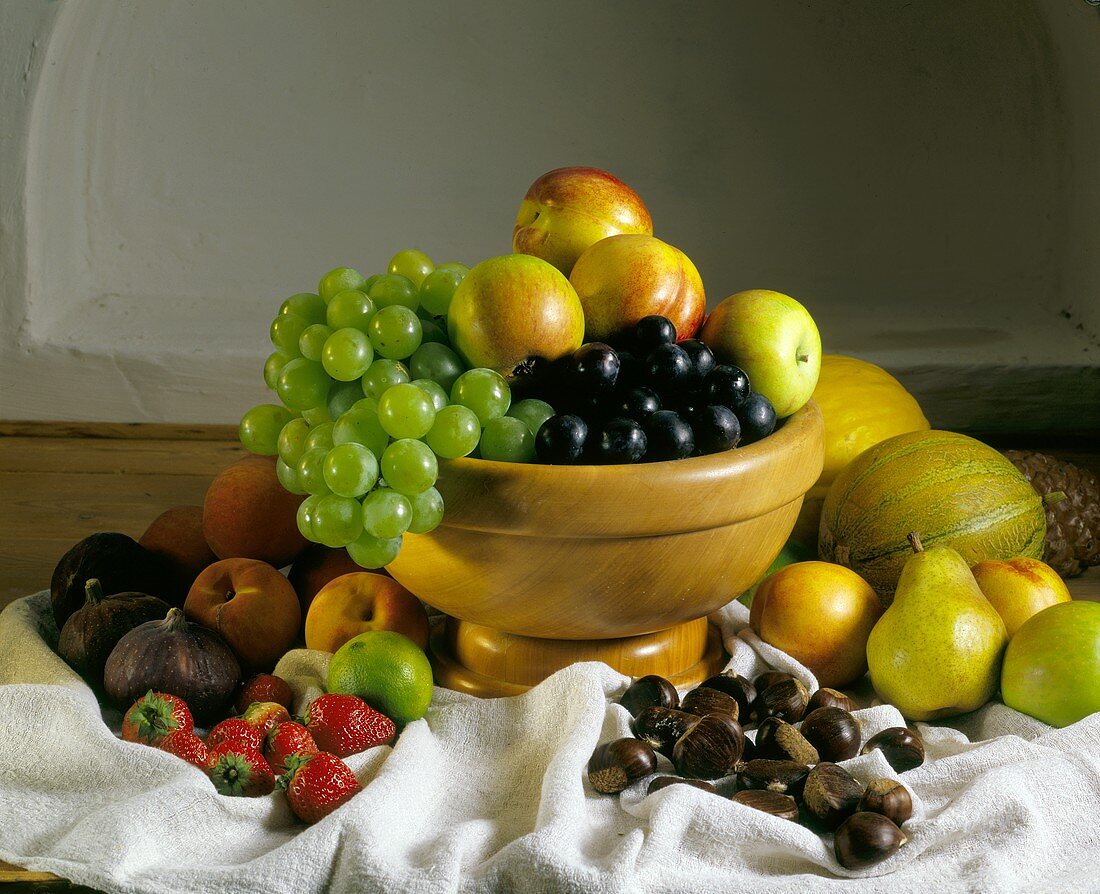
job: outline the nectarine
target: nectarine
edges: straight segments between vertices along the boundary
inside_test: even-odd
[[[346,550],[326,547],[320,544],[311,544],[294,562],[288,574],[288,578],[298,595],[302,611],[302,616],[306,617],[310,606],[317,593],[332,580],[343,575],[364,570],[349,555]],[[380,569],[378,573],[386,573]]]
[[[171,571],[176,597],[173,601],[175,605],[181,605],[198,573],[218,559],[203,536],[203,508],[199,506],[177,506],[166,510],[154,519],[139,540],[141,546],[164,557]]]
[[[427,647],[429,630],[427,616],[423,606],[415,596],[392,578],[371,572],[359,571],[336,578],[324,586],[313,599],[305,623],[305,639],[307,648],[334,652],[350,639],[369,630],[388,630],[400,633],[412,640],[423,650]]]

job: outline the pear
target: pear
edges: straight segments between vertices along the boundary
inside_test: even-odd
[[[872,683],[880,698],[895,705],[910,720],[926,720],[974,711],[993,697],[997,690],[1002,656],[1008,640],[1003,620],[981,591],[964,558],[952,548],[938,545],[924,551],[917,534],[907,535],[914,551],[901,572],[893,602],[873,628],[867,643],[867,659]]]

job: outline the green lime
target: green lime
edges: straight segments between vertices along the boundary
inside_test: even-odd
[[[352,694],[358,696],[399,725],[404,725],[422,717],[430,703],[433,687],[432,671],[425,653],[408,637],[394,631],[372,630],[358,635],[346,642],[331,658],[327,678],[327,688],[330,693]]]

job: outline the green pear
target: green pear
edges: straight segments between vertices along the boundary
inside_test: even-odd
[[[997,691],[1002,656],[1008,640],[1003,620],[982,593],[964,558],[951,547],[937,546],[924,550],[916,533],[907,535],[915,553],[903,568],[892,603],[873,628],[867,643],[868,666],[874,689],[883,700],[895,705],[908,720],[926,720],[974,711],[992,698]]]

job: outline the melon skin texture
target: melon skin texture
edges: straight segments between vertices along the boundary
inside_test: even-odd
[[[837,476],[826,495],[819,528],[818,551],[821,559],[849,567],[865,579],[889,606],[903,566],[912,553],[906,538],[910,531],[917,532],[925,546],[946,545],[958,551],[970,566],[984,560],[1042,556],[1046,527],[1042,501],[1023,475],[998,451],[970,437],[952,432],[931,430],[906,433],[890,438],[864,451]]]

